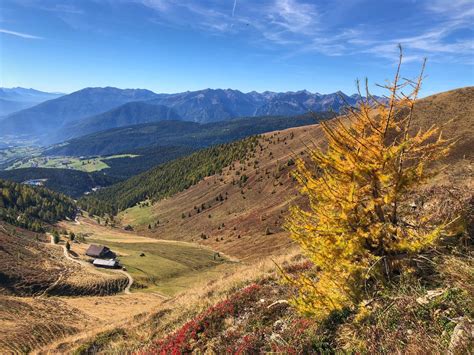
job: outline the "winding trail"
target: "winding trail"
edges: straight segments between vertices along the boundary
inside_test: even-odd
[[[121,273],[125,275],[128,279],[129,280],[128,284],[124,290],[124,293],[127,294],[131,294],[130,289],[134,281],[133,277],[127,272],[123,270],[116,270],[116,271]]]
[[[87,262],[71,256],[68,251],[65,245],[62,245],[63,251],[65,258],[71,261],[79,264],[83,266],[88,268],[92,267],[96,270],[98,269],[94,267],[89,263]],[[131,294],[130,290],[132,285],[134,281],[133,277],[127,272],[123,270],[118,270],[110,269],[109,271],[116,273],[120,273],[124,275],[128,278],[128,283],[124,290],[125,295],[126,294]],[[56,245],[58,245],[54,243],[54,238],[52,234],[48,233],[49,237],[50,235],[51,244]]]

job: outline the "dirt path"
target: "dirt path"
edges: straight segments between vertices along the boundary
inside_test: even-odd
[[[87,262],[71,256],[68,251],[65,245],[62,245],[64,257],[73,262],[77,263],[85,267],[90,268],[92,267],[97,271],[97,268],[93,267],[91,264]],[[117,273],[121,273],[127,277],[128,279],[128,283],[124,291],[125,294],[131,294],[130,290],[132,285],[134,281],[133,277],[127,272],[123,270],[118,270],[110,269],[109,271]],[[53,235],[48,233],[50,237],[51,243],[51,244],[56,245],[54,242],[54,237]]]
[[[125,289],[124,288],[124,293],[127,294],[131,294],[130,289],[134,281],[133,277],[127,272],[123,270],[118,270],[118,272],[122,272],[121,273],[128,277],[129,282]]]

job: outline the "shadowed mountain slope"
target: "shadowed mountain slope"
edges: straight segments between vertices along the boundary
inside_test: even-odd
[[[118,179],[100,172],[89,173],[76,170],[68,169],[38,168],[23,168],[19,169],[0,171],[0,179],[10,180],[20,183],[30,180],[42,180],[43,186],[51,190],[76,198],[82,196],[85,192],[89,192],[94,188],[101,187],[105,187],[117,182]]]
[[[155,122],[166,120],[180,120],[180,117],[174,110],[162,105],[154,105],[143,102],[130,102],[101,114],[69,124],[59,132],[57,140],[63,140],[82,136],[96,132],[127,126]]]
[[[241,118],[228,121],[205,124],[200,124],[192,122],[174,121],[164,121],[155,123],[131,126],[95,133],[70,140],[62,144],[46,150],[45,155],[64,155],[73,156],[104,155],[128,152],[132,150],[149,146],[182,146],[196,149],[244,138],[248,136],[280,129],[311,124],[320,120],[335,116],[330,113],[318,113],[314,115],[309,115],[286,117],[259,117]]]

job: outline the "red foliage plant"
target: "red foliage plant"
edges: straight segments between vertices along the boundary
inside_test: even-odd
[[[173,354],[191,353],[197,342],[212,338],[218,334],[223,327],[224,320],[229,317],[236,317],[248,302],[256,301],[261,286],[256,284],[252,284],[206,310],[185,324],[179,329],[162,340],[155,342],[153,346],[145,351],[148,354]],[[251,348],[252,339],[244,339],[238,348],[245,353],[245,349]]]

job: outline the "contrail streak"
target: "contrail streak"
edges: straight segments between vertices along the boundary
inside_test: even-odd
[[[27,39],[43,39],[42,37],[31,35],[29,34],[12,31],[1,28],[0,29],[0,33],[3,33],[19,37]],[[234,8],[235,10],[235,6],[234,4]]]
[[[232,13],[232,17],[234,17],[236,7],[237,3],[237,0],[234,0],[234,3]]]

